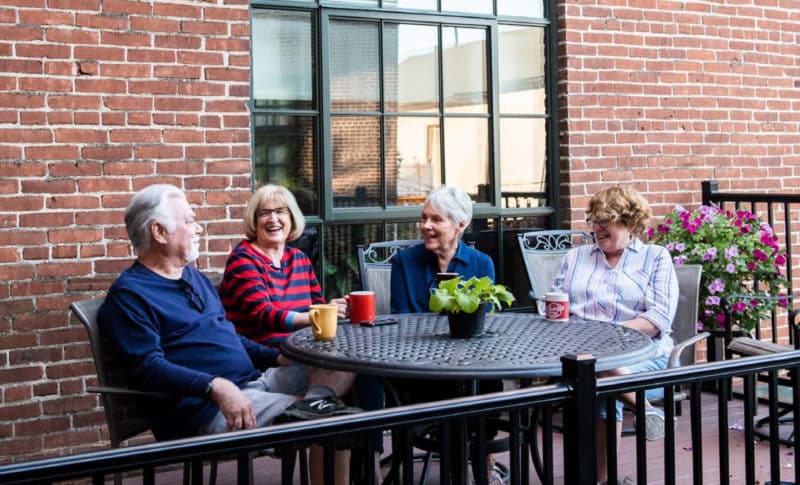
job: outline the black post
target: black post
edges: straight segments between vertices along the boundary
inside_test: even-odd
[[[718,192],[718,181],[714,180],[710,180],[701,182],[702,205],[710,205],[711,199],[712,194]]]
[[[591,355],[585,354],[579,355],[569,354],[561,357],[562,367],[562,374],[567,385],[572,388],[572,397],[565,406],[564,415],[564,450],[565,462],[576,464],[565,468],[565,483],[572,485],[595,485],[597,481],[597,453],[595,440],[596,420],[596,409],[597,405],[595,367],[596,359]]]

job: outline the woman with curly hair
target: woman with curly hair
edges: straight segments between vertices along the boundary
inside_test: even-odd
[[[630,367],[607,371],[602,375],[622,375],[666,368],[673,343],[670,332],[678,301],[678,284],[670,254],[663,246],[642,243],[638,236],[644,233],[652,213],[648,202],[632,187],[614,186],[603,189],[591,198],[586,214],[586,222],[594,233],[596,243],[573,248],[565,257],[551,289],[568,294],[571,313],[582,319],[615,323],[637,330],[653,338],[657,351],[652,358]],[[645,435],[650,441],[664,436],[664,413],[645,402]],[[601,483],[607,479],[605,405],[600,404],[598,430],[598,476]],[[622,402],[631,407],[635,405],[635,393],[622,394],[617,404],[616,425],[617,438],[621,436]],[[646,393],[648,400],[660,397],[655,389]]]

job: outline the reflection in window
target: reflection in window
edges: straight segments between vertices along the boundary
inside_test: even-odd
[[[492,0],[442,0],[442,11],[459,12],[472,13],[491,14],[493,11]]]
[[[487,202],[491,201],[489,183],[488,120],[484,118],[445,118],[444,122],[445,160],[445,184],[452,186],[456,186],[470,195],[474,202]]]
[[[255,108],[314,109],[315,105],[314,90],[314,67],[316,63],[313,46],[316,38],[316,31],[311,13],[267,10],[254,10],[252,21],[252,42],[259,48],[253,49],[253,96]]]
[[[488,113],[488,100],[486,57],[486,29],[455,27],[442,27],[443,57],[443,72],[445,111],[457,113]]]
[[[544,17],[544,8],[543,1],[539,0],[498,0],[498,15],[530,17]]]
[[[301,209],[307,215],[320,213],[317,201],[318,185],[317,177],[318,169],[316,159],[316,118],[309,116],[298,116],[257,114],[253,117],[255,121],[253,161],[254,159],[253,175],[257,186],[269,183],[284,185],[294,193]]]
[[[360,289],[360,282],[357,255],[357,246],[368,242],[381,240],[382,228],[382,223],[365,224],[361,223],[353,225],[331,225],[325,227],[324,248],[323,276],[318,275],[319,279],[324,280],[324,288],[326,299],[340,297],[347,294],[353,290]]]
[[[331,129],[333,161],[333,207],[358,207],[382,205],[381,180],[380,125],[380,117],[337,116],[331,118]]]
[[[378,23],[333,20],[330,25],[330,75],[331,110],[336,111],[379,111],[379,56]]]
[[[441,154],[439,118],[426,117],[387,117],[385,123],[386,133],[385,137],[386,151],[387,205],[408,205],[421,204],[428,192],[441,184]]]
[[[520,113],[533,114],[545,114],[545,91],[544,87],[545,75],[544,30],[539,27],[526,27],[502,25],[498,27],[498,37],[500,108],[500,114]]]
[[[436,26],[429,26],[402,24],[386,24],[384,28],[384,83],[385,111],[438,112],[438,35]]]
[[[544,119],[500,118],[500,153],[502,208],[538,207],[546,205],[546,127]]]

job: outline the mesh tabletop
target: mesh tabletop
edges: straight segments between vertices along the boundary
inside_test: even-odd
[[[296,331],[284,341],[282,352],[291,359],[313,366],[381,376],[445,379],[453,378],[484,379],[557,376],[561,374],[560,356],[567,354],[591,354],[597,358],[596,370],[601,371],[634,364],[651,357],[656,352],[652,340],[642,333],[614,324],[572,319],[568,322],[550,322],[535,314],[503,313],[487,315],[484,335],[472,338],[451,338],[448,334],[447,317],[430,313],[418,314],[388,315],[379,317],[374,327],[355,325],[340,320],[335,340],[325,342],[315,340],[309,327]]]

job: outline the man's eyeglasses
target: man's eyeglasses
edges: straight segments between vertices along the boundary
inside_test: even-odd
[[[258,209],[257,214],[258,218],[264,218],[268,217],[273,214],[279,217],[288,215],[289,211],[288,207],[280,207],[273,209]]]
[[[590,219],[590,218],[585,220],[588,226],[592,227],[596,225],[603,229],[607,229],[607,228],[611,223],[612,221],[607,219],[605,220],[600,220]]]

